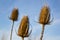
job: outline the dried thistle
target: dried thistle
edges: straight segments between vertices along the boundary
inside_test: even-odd
[[[45,25],[50,23],[50,10],[48,6],[44,6],[41,10],[39,19],[39,23],[44,24]]]
[[[28,31],[29,33],[29,20],[28,16],[24,16],[22,19],[21,23],[18,30],[18,36],[21,36],[22,38],[22,40],[24,40],[24,37],[28,37],[29,35]]]
[[[19,9],[15,8],[13,10],[10,18],[13,22],[11,30],[10,40],[12,40],[12,35],[14,23],[14,21],[17,21],[18,17],[18,10]]]
[[[50,11],[49,7],[45,5],[45,7],[44,5],[42,9],[41,10],[39,19],[39,23],[42,24],[42,30],[40,40],[42,40],[44,32],[44,29],[46,24],[50,24]]]
[[[11,15],[10,19],[14,21],[17,21],[18,17],[18,9],[16,8],[14,8]]]

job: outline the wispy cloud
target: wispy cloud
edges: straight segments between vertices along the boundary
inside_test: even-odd
[[[60,40],[60,36],[48,36],[43,39],[45,40]]]

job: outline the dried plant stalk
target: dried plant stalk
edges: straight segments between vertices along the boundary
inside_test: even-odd
[[[13,31],[14,21],[13,22],[11,30],[10,39],[11,40],[12,40],[12,35]]]
[[[22,40],[24,40],[24,37],[22,37]]]
[[[39,23],[42,24],[42,30],[40,40],[42,40],[44,32],[45,25],[50,23],[50,12],[49,7],[45,5],[41,10],[39,19]]]
[[[45,25],[42,25],[42,30],[40,40],[42,40],[44,32]]]
[[[28,16],[25,16],[23,17],[18,30],[18,35],[22,37],[22,40],[24,40],[24,37],[28,37],[30,35],[28,34],[29,28],[29,20]]]
[[[10,40],[12,40],[12,35],[14,23],[14,21],[17,21],[18,17],[18,10],[19,9],[15,8],[13,10],[10,18],[13,22],[11,30]]]

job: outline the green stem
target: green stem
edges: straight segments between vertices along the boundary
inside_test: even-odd
[[[42,25],[42,30],[40,40],[42,40],[44,32],[45,25]]]
[[[12,35],[13,31],[14,21],[13,22],[11,30],[10,39],[11,40],[12,40]]]

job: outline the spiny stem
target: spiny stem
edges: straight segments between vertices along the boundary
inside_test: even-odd
[[[14,21],[13,22],[11,30],[10,39],[11,40],[12,40],[12,35],[13,31]]]
[[[42,40],[44,32],[45,25],[42,25],[42,30],[40,40]]]
[[[24,40],[24,37],[22,37],[22,40]]]

